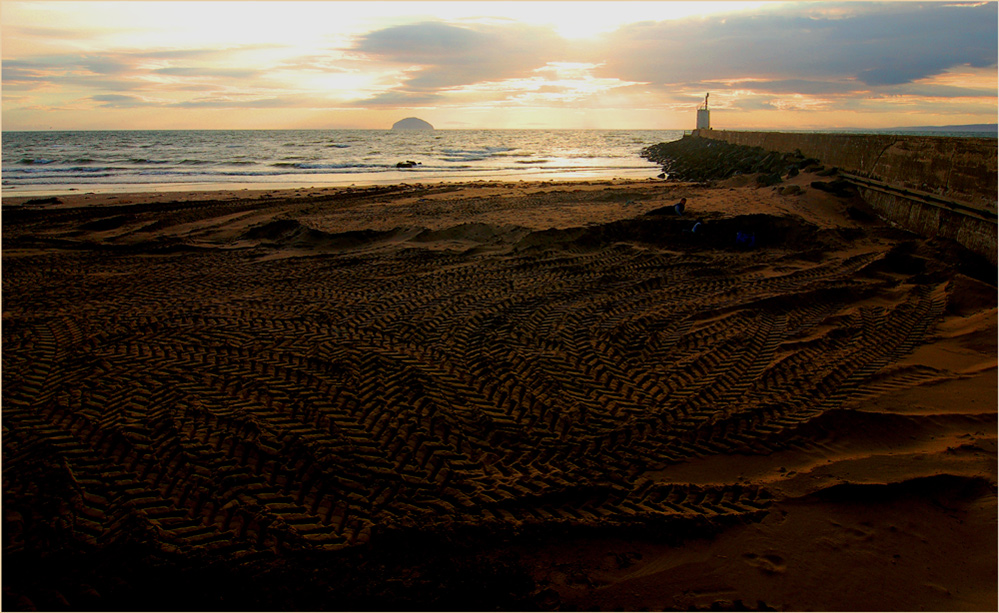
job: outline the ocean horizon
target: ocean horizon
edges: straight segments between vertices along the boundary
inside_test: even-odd
[[[5,194],[55,194],[73,191],[154,191],[158,190],[299,187],[445,181],[638,178],[656,177],[661,168],[639,155],[646,146],[681,138],[683,130],[466,130],[400,131],[372,129],[358,130],[261,130],[122,130],[5,132],[2,147],[3,158],[2,181]]]
[[[641,156],[642,148],[679,139],[690,130],[516,129],[440,129],[420,131],[382,129],[248,130],[84,130],[4,131],[2,146],[2,190],[5,195],[57,195],[80,191],[97,193],[237,189],[263,189],[429,182],[640,179],[657,177],[662,168]],[[921,130],[796,130],[792,132],[892,134],[967,137],[995,137],[991,132],[925,128]]]

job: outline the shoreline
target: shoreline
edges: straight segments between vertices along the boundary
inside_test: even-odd
[[[134,185],[124,186],[123,190],[89,191],[79,190],[37,193],[3,194],[1,204],[5,207],[62,208],[178,202],[191,202],[201,200],[226,200],[274,198],[305,198],[386,189],[402,189],[417,190],[437,187],[460,188],[491,188],[508,189],[530,187],[583,187],[591,185],[611,186],[661,184],[665,187],[683,185],[678,182],[668,182],[656,178],[604,177],[536,178],[500,179],[474,179],[427,181],[419,180],[353,184],[314,185],[290,187],[283,183],[267,184],[227,184],[204,188],[198,184],[160,184],[158,189],[127,189]],[[34,200],[49,200],[56,197],[58,203],[30,203]]]
[[[156,192],[188,192],[286,190],[380,186],[402,184],[411,184],[495,182],[538,181],[585,181],[611,179],[628,180],[654,179],[661,170],[659,165],[653,164],[646,168],[628,168],[629,172],[609,172],[605,169],[564,171],[555,170],[534,172],[510,171],[480,172],[473,176],[438,172],[432,173],[405,170],[375,173],[359,173],[351,175],[310,175],[305,178],[295,178],[284,181],[141,183],[72,183],[53,185],[30,185],[4,186],[0,191],[0,199],[24,198],[71,195],[76,193],[93,194],[126,194]]]

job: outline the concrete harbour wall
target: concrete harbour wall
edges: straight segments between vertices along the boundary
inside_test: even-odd
[[[999,143],[996,139],[878,135],[724,131],[720,130],[695,130],[694,136],[778,152],[800,151],[804,156],[817,158],[825,165],[838,167],[845,178],[856,185],[864,199],[887,220],[925,236],[948,237],[997,264],[997,205],[999,201],[999,165],[997,161]]]

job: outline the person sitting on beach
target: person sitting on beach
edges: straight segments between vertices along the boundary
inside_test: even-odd
[[[686,198],[682,198],[679,202],[674,205],[673,210],[678,216],[682,216],[684,212],[686,203]]]
[[[755,233],[751,232],[744,232],[740,231],[736,233],[736,245],[743,248],[751,248],[755,247]]]

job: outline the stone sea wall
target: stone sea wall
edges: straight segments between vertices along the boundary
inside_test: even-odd
[[[696,130],[693,136],[772,152],[793,153],[839,168],[842,177],[855,184],[861,194],[884,218],[925,236],[940,236],[952,239],[997,264],[997,242],[996,223],[999,198],[999,167],[996,162],[999,143],[996,139],[910,136],[726,131],[716,130]]]
[[[921,136],[756,132],[697,130],[695,136],[772,151],[787,152],[800,151],[803,155],[817,158],[827,165],[834,165],[843,170],[899,187],[926,193],[953,200],[995,215],[997,211],[997,150],[997,139],[983,138],[925,137]]]

